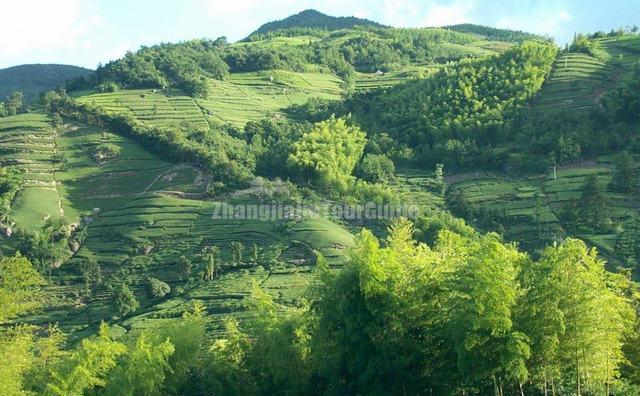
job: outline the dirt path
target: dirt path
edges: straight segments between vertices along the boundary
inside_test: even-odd
[[[451,175],[445,175],[445,182],[448,184],[453,184],[462,181],[466,180],[470,180],[480,178],[490,177],[489,173],[482,171],[471,171],[467,172]]]
[[[605,109],[601,101],[602,97],[606,94],[607,91],[613,88],[617,85],[621,75],[624,71],[618,67],[612,76],[612,82],[611,86],[604,86],[596,90],[593,95],[595,104],[599,107],[600,110],[605,111]]]
[[[178,165],[162,173],[155,177],[152,181],[140,194],[148,192],[153,186],[156,182],[157,182],[162,178],[171,173],[181,169],[189,168],[188,166],[184,165]]]
[[[59,210],[60,216],[64,218],[64,211],[61,200],[61,196],[60,192],[57,188],[56,170],[54,165],[51,170],[53,175],[54,183],[54,188],[57,194],[58,198],[57,202]],[[57,140],[58,138],[58,129],[54,127],[53,134],[53,145],[54,159],[57,154],[58,152]]]

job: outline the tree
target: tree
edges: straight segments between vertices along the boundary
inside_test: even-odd
[[[211,246],[213,247],[208,247],[205,251],[205,260],[203,275],[203,280],[212,280],[217,274],[219,267],[219,258],[220,248],[216,246]]]
[[[395,178],[395,167],[392,161],[384,154],[368,154],[363,157],[361,162],[358,166],[357,175],[364,180],[375,183],[389,182]]]
[[[520,307],[519,322],[521,327],[531,338],[532,355],[529,364],[533,380],[542,389],[564,385],[572,387],[578,395],[583,391],[593,392],[611,385],[623,360],[622,348],[627,329],[634,315],[629,302],[615,286],[614,276],[606,273],[603,262],[598,259],[595,249],[588,249],[581,240],[569,239],[558,246],[546,248],[539,263],[530,263],[523,269],[522,282],[525,293]]]
[[[441,196],[445,197],[446,187],[446,182],[444,176],[444,164],[436,164],[436,168],[434,173],[435,181]]]
[[[578,218],[579,225],[586,227],[592,230],[596,230],[600,229],[604,226],[607,212],[607,200],[604,194],[604,190],[600,184],[596,175],[590,175],[586,180],[581,190],[581,195],[578,202],[577,208],[579,217]]]
[[[204,392],[214,394],[241,395],[256,394],[256,387],[248,372],[245,356],[251,344],[247,335],[240,330],[237,320],[231,318],[225,318],[225,338],[216,340],[211,346],[205,362],[199,373],[200,382]]]
[[[185,280],[189,278],[191,275],[192,270],[193,266],[191,260],[187,257],[183,255],[181,255],[178,260],[178,266],[180,274],[181,279]]]
[[[117,365],[118,357],[124,354],[127,349],[125,345],[112,339],[107,325],[102,323],[97,337],[84,339],[77,350],[68,358],[60,362],[52,374],[53,380],[47,385],[47,393],[63,396],[83,396],[86,391],[105,385],[108,374]]]
[[[131,313],[135,312],[139,308],[140,304],[131,290],[127,284],[123,282],[116,285],[113,294],[113,301],[114,307],[116,311],[120,316],[125,317]]]
[[[234,241],[231,243],[231,247],[233,252],[234,262],[236,265],[240,265],[242,262],[242,254],[244,247],[242,243],[238,241]]]
[[[497,396],[503,393],[503,382],[523,384],[528,376],[526,362],[530,355],[527,336],[514,326],[514,313],[518,291],[516,277],[519,266],[526,257],[514,248],[501,243],[497,235],[489,234],[473,244],[469,250],[466,265],[453,275],[451,281],[451,318],[449,325],[452,342],[457,353],[457,363],[467,385],[472,386],[478,382],[493,381]]]
[[[5,102],[5,107],[7,115],[14,115],[18,113],[22,110],[23,104],[23,95],[21,91],[16,91],[11,94]]]
[[[152,298],[161,298],[165,296],[171,292],[171,288],[167,283],[155,278],[149,278],[148,282],[149,293]]]
[[[638,178],[638,171],[631,155],[626,151],[617,156],[615,164],[615,170],[609,187],[614,191],[624,193],[629,193],[635,191],[638,186],[639,181]]]
[[[106,381],[106,385],[101,393],[105,395],[122,396],[147,395],[162,395],[163,385],[167,375],[171,373],[171,368],[168,361],[175,351],[174,345],[167,339],[161,342],[155,341],[153,336],[146,332],[142,332],[135,340],[134,344],[128,348],[126,355],[110,373]]]
[[[33,310],[40,306],[42,295],[40,289],[45,283],[44,279],[32,266],[26,258],[16,255],[17,256],[0,258],[0,326],[0,358],[2,362],[0,366],[0,389],[7,394],[27,394],[24,390],[25,374],[36,365],[37,358],[33,351],[36,341],[35,330],[32,326],[24,325],[9,326],[7,322],[17,316]]]
[[[298,174],[301,180],[311,180],[313,184],[322,190],[334,194],[345,193],[354,179],[352,173],[362,154],[366,143],[365,135],[358,126],[348,124],[346,119],[333,117],[325,121],[316,123],[312,131],[304,135],[294,146],[293,152],[289,155],[288,162],[291,167],[299,171]]]
[[[5,257],[0,259],[0,324],[3,324],[16,316],[34,309],[40,306],[42,296],[39,289],[46,283],[42,277],[33,267],[27,258],[17,255],[12,257]]]
[[[260,251],[259,247],[257,243],[253,243],[251,253],[251,259],[252,263],[257,264],[258,264]]]
[[[94,257],[84,257],[79,263],[79,271],[84,281],[86,287],[89,288],[91,284],[97,283],[101,283],[101,270],[100,266],[97,261]]]
[[[636,216],[624,222],[624,229],[619,238],[616,245],[616,252],[622,259],[625,265],[632,269],[636,268],[640,262],[640,217]]]
[[[15,195],[19,188],[22,178],[21,172],[12,167],[2,167],[0,170],[0,221],[5,221],[11,212],[11,204]]]

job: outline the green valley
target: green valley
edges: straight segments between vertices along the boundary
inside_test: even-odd
[[[0,104],[0,360],[0,393],[11,395],[396,395],[636,395],[640,393],[640,37],[636,28],[578,34],[563,49],[549,36],[467,23],[440,27],[402,28],[355,17],[334,17],[310,10],[267,23],[235,43],[224,37],[150,45],[65,80],[65,87],[43,86],[37,98],[18,80]]]

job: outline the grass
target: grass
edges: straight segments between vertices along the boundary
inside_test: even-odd
[[[18,227],[30,229],[36,228],[44,223],[45,217],[60,218],[61,212],[59,205],[60,198],[55,188],[29,187],[20,190],[17,194],[14,202],[12,206],[13,212],[11,217],[16,223]]]
[[[557,58],[551,75],[545,83],[537,100],[535,106],[544,110],[563,109],[574,111],[587,111],[596,110],[600,104],[600,99],[603,94],[631,78],[633,65],[640,60],[640,38],[635,35],[617,37],[608,37],[596,39],[596,50],[594,56],[581,53],[561,53]]]
[[[177,91],[167,91],[151,89],[121,90],[111,93],[94,93],[88,94],[76,93],[76,98],[82,103],[96,105],[109,112],[130,114],[142,121],[158,126],[166,126],[188,122],[197,127],[208,128],[208,124],[202,112],[194,100],[190,97],[180,95]]]
[[[317,251],[326,257],[330,265],[339,266],[344,260],[344,250],[353,244],[352,234],[345,228],[328,220],[310,216],[296,220],[264,221],[217,218],[213,216],[222,203],[202,200],[209,179],[197,169],[164,161],[128,139],[94,127],[75,124],[53,129],[47,115],[29,114],[0,119],[0,164],[13,163],[24,171],[25,179],[12,207],[11,218],[19,229],[38,230],[46,216],[64,216],[69,223],[80,223],[83,216],[91,215],[92,220],[86,230],[86,239],[77,253],[59,269],[53,271],[52,283],[47,289],[48,300],[43,312],[25,319],[33,323],[57,323],[74,338],[86,335],[103,319],[127,328],[157,326],[180,315],[193,298],[202,299],[213,319],[211,333],[222,330],[222,317],[229,313],[243,317],[244,301],[255,281],[281,303],[295,303],[311,280]],[[111,304],[113,296],[105,284],[96,285],[85,308],[77,306],[79,297],[85,295],[85,287],[74,268],[82,258],[95,258],[100,265],[102,279],[108,279],[124,270],[129,274],[132,289],[143,307],[135,315],[124,320],[117,318]],[[221,248],[221,271],[214,281],[193,281],[185,284],[177,265],[179,256],[190,257],[197,269],[202,263],[201,250],[209,245]],[[170,284],[174,291],[167,299],[151,299],[147,293],[147,280],[151,276]],[[105,143],[117,148],[118,157],[99,164],[91,155],[94,148]],[[238,264],[233,260],[232,242],[240,242],[244,245],[243,260]],[[0,251],[10,255],[15,248],[14,240],[1,238]],[[258,259],[255,263],[250,257],[254,244],[258,247]]]
[[[555,240],[566,236],[570,236],[558,219],[561,211],[570,202],[579,199],[582,187],[589,175],[596,175],[600,184],[606,187],[610,181],[613,169],[610,164],[601,162],[596,166],[568,166],[557,171],[557,180],[551,173],[523,180],[515,180],[504,177],[485,177],[454,183],[448,188],[461,191],[471,207],[477,209],[483,208],[497,211],[505,216],[507,239],[520,242],[523,247],[531,249],[539,247],[542,242]],[[605,192],[610,204],[608,212],[613,222],[620,222],[638,212],[634,197],[610,192]],[[585,239],[590,243],[612,254],[618,236],[609,234],[584,236],[574,235]]]
[[[230,78],[224,81],[210,80],[209,95],[204,99],[197,99],[197,103],[202,107],[211,123],[227,123],[237,126],[242,126],[249,121],[258,121],[265,118],[281,119],[285,117],[283,110],[294,104],[302,104],[313,98],[336,100],[342,96],[341,80],[332,74],[324,73],[304,73],[276,70],[270,71],[231,74]]]

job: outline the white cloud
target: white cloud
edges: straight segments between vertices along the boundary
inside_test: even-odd
[[[40,0],[23,0],[4,3],[0,19],[0,35],[3,39],[0,54],[0,64],[8,64],[15,60],[22,59],[31,59],[42,54],[44,59],[56,52],[63,52],[86,49],[95,45],[97,31],[104,27],[105,23],[98,13],[95,3],[89,0],[58,0],[54,1]]]

